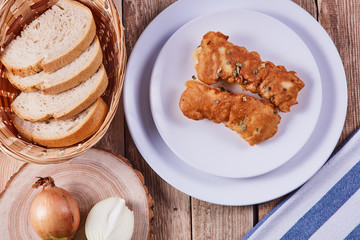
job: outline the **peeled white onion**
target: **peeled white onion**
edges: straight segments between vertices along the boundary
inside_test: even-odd
[[[134,215],[132,211],[127,208],[125,204],[125,200],[118,197],[112,197],[99,202],[92,208],[87,217],[85,225],[85,230],[86,236],[88,240],[130,240],[132,236],[134,228]]]

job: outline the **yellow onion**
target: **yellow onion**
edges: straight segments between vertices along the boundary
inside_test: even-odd
[[[77,202],[70,193],[63,189],[55,186],[54,180],[50,177],[44,177],[46,178],[41,178],[32,186],[36,188],[43,185],[43,190],[35,196],[31,204],[30,211],[30,222],[37,234],[43,239],[70,239],[75,233],[79,226],[80,220],[80,214]]]

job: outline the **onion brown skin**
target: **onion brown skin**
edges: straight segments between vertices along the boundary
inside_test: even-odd
[[[31,204],[30,211],[30,222],[36,232],[41,238],[46,240],[63,239],[70,239],[75,233],[79,226],[80,220],[80,214],[77,202],[70,193],[63,189],[56,187],[51,177],[40,178],[43,182],[40,184],[34,184],[34,187],[43,185],[43,190],[38,194],[35,197]]]

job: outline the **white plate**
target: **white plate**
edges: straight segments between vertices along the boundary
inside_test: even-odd
[[[254,1],[242,0],[196,0],[179,0],[165,10],[153,20],[139,38],[129,59],[124,87],[124,105],[127,123],[135,144],[146,161],[158,175],[174,187],[185,193],[201,200],[224,205],[249,205],[272,200],[288,193],[302,185],[323,165],[334,149],[341,133],[345,118],[347,106],[347,88],[345,74],[341,60],[336,48],[327,33],[311,15],[290,0],[258,0]],[[309,140],[297,154],[282,166],[266,174],[251,178],[224,178],[205,173],[189,166],[177,157],[168,147],[159,134],[152,118],[149,102],[149,95],[150,75],[156,58],[161,48],[173,33],[190,20],[204,14],[220,11],[226,11],[233,9],[249,9],[270,15],[290,27],[305,43],[312,53],[318,66],[322,82],[323,94],[323,103],[317,125]]]
[[[160,134],[171,150],[181,159],[193,167],[218,176],[235,178],[256,176],[270,171],[280,166],[296,154],[309,138],[314,129],[319,116],[322,98],[321,80],[317,65],[310,51],[301,39],[291,29],[281,22],[267,15],[252,11],[243,9],[208,14],[195,19],[186,24],[174,33],[166,43],[159,54],[153,69],[150,86],[150,100],[152,115]],[[236,133],[227,128],[222,124],[216,124],[208,120],[196,121],[186,118],[179,108],[179,99],[185,88],[185,82],[191,79],[196,73],[192,61],[192,52],[199,44],[204,34],[209,31],[219,31],[230,37],[229,41],[237,45],[244,46],[249,50],[259,52],[263,60],[271,61],[277,65],[283,65],[289,70],[295,70],[305,84],[298,97],[299,104],[292,107],[290,113],[280,113],[282,119],[277,134],[270,139],[256,146],[251,146]],[[225,88],[235,92],[244,92],[235,84],[227,84]]]

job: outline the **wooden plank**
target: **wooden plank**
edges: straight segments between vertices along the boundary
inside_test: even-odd
[[[215,239],[241,239],[253,226],[253,210],[252,206],[238,207],[234,207],[217,205],[209,203],[193,198],[192,199],[192,224],[193,238],[194,240]]]
[[[317,3],[315,3],[319,0],[291,0],[294,2],[304,9],[316,19],[318,19],[318,10]]]
[[[286,197],[280,197],[282,198],[275,199],[275,200],[264,203],[258,205],[258,221],[259,221],[264,217],[276,206]]]
[[[348,103],[347,115],[344,128],[339,143],[340,144],[352,134],[360,125],[360,45],[360,1],[356,0],[319,0],[319,20],[334,42],[339,52],[345,68],[348,86]]]
[[[308,12],[315,18],[317,18],[317,9],[316,0],[292,0]],[[280,202],[282,198],[280,198],[272,201],[261,204],[258,205],[258,219],[259,221],[269,212]]]
[[[127,128],[126,127],[125,137],[125,150],[126,156],[135,167],[143,173],[145,179],[145,183],[148,187],[149,191],[153,198],[155,206],[154,209],[154,219],[152,223],[153,227],[153,239],[165,240],[170,239],[191,239],[191,226],[190,203],[190,197],[184,194],[172,187],[159,177],[147,164],[141,156],[136,147]],[[139,36],[154,17],[159,14],[162,10],[173,2],[173,0],[123,0],[123,16],[126,32],[126,41],[128,56],[133,48]]]

